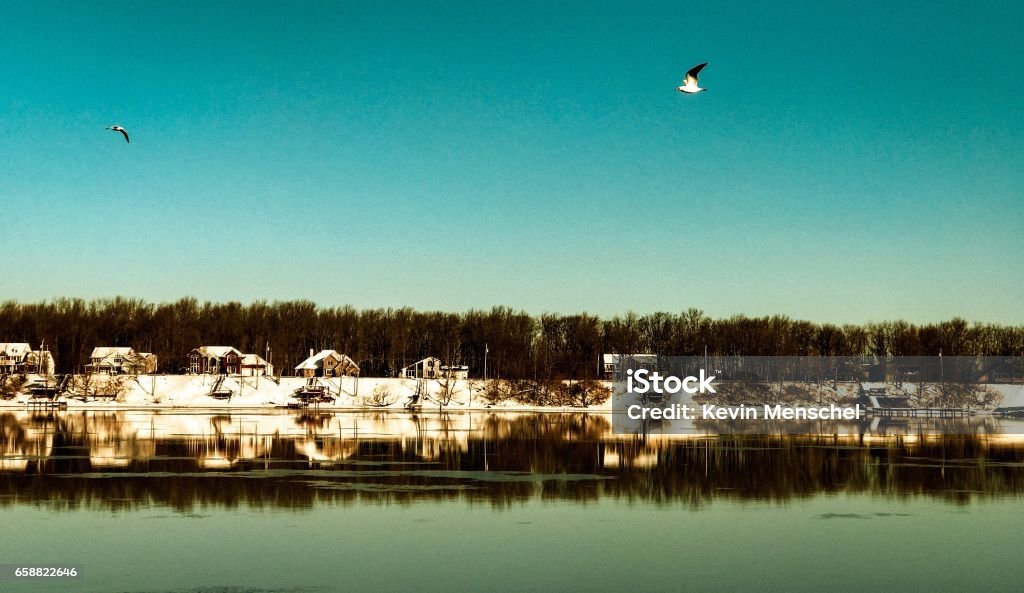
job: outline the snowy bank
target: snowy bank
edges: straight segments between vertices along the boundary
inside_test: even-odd
[[[303,377],[255,377],[203,375],[142,375],[138,376],[77,376],[70,383],[67,392],[56,397],[54,401],[66,404],[69,409],[138,408],[159,408],[234,409],[292,407],[304,404],[299,392],[308,384]],[[371,378],[341,377],[337,378],[318,378],[316,384],[330,396],[327,401],[307,402],[307,406],[327,410],[402,410],[412,405],[425,409],[456,410],[477,410],[488,409],[529,411],[534,410],[569,411],[584,408],[571,406],[540,406],[524,404],[511,397],[496,404],[485,396],[485,389],[494,386],[495,380],[455,380],[447,381],[392,378]],[[0,407],[23,407],[34,401],[26,388],[30,383],[43,381],[42,377],[30,375],[24,388],[9,399],[0,399]],[[611,402],[609,398],[599,405],[585,407],[592,411],[611,411]],[[599,382],[603,388],[610,389],[610,382]]]

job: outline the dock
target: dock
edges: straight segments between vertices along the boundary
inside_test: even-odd
[[[33,398],[28,401],[26,405],[31,410],[40,410],[38,409],[50,410],[54,409],[61,410],[67,409],[68,405],[67,401],[56,401],[51,399],[39,398]]]
[[[1000,408],[995,411],[994,414],[999,416],[1011,418],[1024,418],[1024,407],[1010,407],[1006,408]]]
[[[328,387],[314,378],[310,378],[303,386],[293,392],[293,396],[301,402],[307,405],[311,403],[315,404],[324,403],[331,403],[335,401],[335,398]]]
[[[72,375],[65,375],[47,378],[26,384],[23,388],[34,398],[47,399],[51,400],[66,391]]]

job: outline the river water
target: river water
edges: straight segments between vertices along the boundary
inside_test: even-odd
[[[1020,537],[1024,530],[1024,437],[1013,434],[924,434],[911,425],[887,434],[777,435],[700,434],[648,437],[613,434],[608,415],[517,413],[411,414],[393,413],[299,413],[55,412],[0,411],[0,564],[79,566],[79,578],[3,578],[2,591],[170,592],[371,591],[461,592],[568,591],[1019,591],[1021,586]]]

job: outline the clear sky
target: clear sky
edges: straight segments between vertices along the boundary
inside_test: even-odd
[[[159,301],[190,295],[210,300],[311,299],[323,305],[400,306],[457,311],[502,304],[531,311],[612,313],[701,308],[713,315],[780,313],[818,321],[854,322],[898,318],[921,322],[959,316],[982,321],[1024,323],[1024,4],[1013,2],[658,3],[600,2],[201,2],[3,2],[0,13],[0,300],[127,295]],[[673,91],[687,68],[705,60],[704,93],[691,96]],[[131,144],[104,128],[116,122],[130,130]]]

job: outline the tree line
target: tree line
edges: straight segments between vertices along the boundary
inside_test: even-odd
[[[35,348],[42,344],[54,354],[60,374],[81,370],[94,346],[125,346],[157,354],[161,373],[183,372],[189,351],[200,345],[226,345],[265,356],[286,375],[313,350],[334,349],[353,357],[364,376],[393,376],[404,366],[430,355],[448,364],[468,365],[473,376],[482,377],[486,359],[487,377],[535,380],[600,378],[602,353],[652,353],[662,355],[836,356],[843,355],[918,356],[1024,356],[1024,326],[972,323],[959,318],[922,325],[899,321],[841,325],[804,321],[782,316],[712,318],[694,308],[678,313],[626,314],[603,319],[586,313],[533,315],[506,307],[457,313],[396,308],[358,310],[352,307],[320,307],[308,300],[210,303],[187,297],[167,304],[120,297],[94,300],[64,298],[40,303],[0,302],[0,342],[28,342]]]

